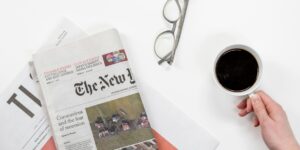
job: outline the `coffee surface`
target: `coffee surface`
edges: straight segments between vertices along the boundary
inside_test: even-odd
[[[221,55],[217,62],[215,70],[216,72],[217,78],[221,85],[228,90],[233,91],[244,91],[252,87],[255,83],[257,79],[258,71],[258,64],[254,56],[250,53],[249,52],[242,49],[232,49],[225,52],[225,53]]]

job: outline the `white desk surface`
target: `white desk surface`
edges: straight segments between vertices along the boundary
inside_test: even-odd
[[[165,0],[70,0],[66,1],[56,0],[43,1],[39,0],[12,0],[8,1],[0,0],[0,24],[0,66],[1,70],[0,79],[0,91],[3,91],[16,75],[30,59],[33,52],[40,47],[57,23],[58,19],[65,16],[85,29],[104,23],[113,25],[120,31],[124,45],[128,52],[135,75],[142,83],[146,83],[159,91],[173,102],[196,121],[218,138],[220,142],[219,150],[254,150],[266,149],[260,135],[259,128],[253,128],[250,118],[239,118],[235,105],[243,98],[229,96],[216,87],[212,79],[211,68],[215,54],[228,45],[237,43],[246,44],[256,49],[263,59],[264,71],[261,88],[267,92],[284,107],[287,113],[295,134],[300,140],[300,98],[298,98],[300,81],[300,0],[190,0],[183,32],[176,56],[174,65],[170,67],[158,66],[153,51],[153,43],[156,36],[159,32],[167,28],[167,24],[162,17],[162,10]]]

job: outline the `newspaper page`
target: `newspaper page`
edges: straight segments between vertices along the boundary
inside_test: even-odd
[[[214,150],[218,148],[219,142],[215,137],[206,130],[196,123],[192,118],[188,116],[183,112],[169,100],[163,96],[160,92],[154,89],[145,83],[138,82],[139,87],[142,99],[143,99],[145,108],[149,116],[149,119],[151,123],[152,128],[157,132],[163,137],[175,146],[176,146],[176,149],[183,150]],[[174,149],[166,148],[163,149],[172,150]]]
[[[58,149],[65,150],[87,150],[138,149],[153,150],[157,149],[156,141],[153,137],[147,115],[145,111],[136,86],[136,82],[129,67],[126,53],[122,46],[118,33],[114,28],[88,37],[73,43],[59,47],[43,52],[39,52],[34,55],[34,63],[44,96],[45,103],[53,130],[54,138]]]
[[[7,150],[24,150],[47,149],[55,149],[53,144],[53,140],[50,139],[52,135],[50,131],[49,124],[46,116],[43,109],[41,101],[43,99],[39,83],[34,76],[34,68],[29,62],[9,86],[0,96],[0,118],[1,122],[0,133],[0,149]],[[58,46],[71,40],[72,39],[68,37],[75,37],[75,39],[86,35],[76,26],[71,22],[65,19],[63,19],[47,40],[43,47],[44,48],[49,48],[53,47]]]
[[[41,102],[41,98],[42,96],[38,84],[30,78],[30,67],[28,64],[24,69],[6,91],[6,92],[1,95],[0,106],[0,117],[1,121],[0,136],[0,149],[11,150],[24,150],[41,149],[44,144],[50,139],[51,135],[48,122],[46,117],[43,112]]]

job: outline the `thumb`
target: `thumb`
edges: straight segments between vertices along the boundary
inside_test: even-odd
[[[260,123],[261,123],[266,120],[269,119],[269,115],[268,114],[265,106],[259,95],[255,94],[251,94],[250,97],[251,102],[253,107],[254,112],[256,115]]]

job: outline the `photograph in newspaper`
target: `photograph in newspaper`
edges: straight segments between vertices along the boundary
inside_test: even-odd
[[[140,145],[144,147],[148,150],[153,150],[157,149],[155,142],[147,142],[153,138],[149,122],[141,101],[140,95],[137,93],[132,95],[131,95],[114,100],[94,106],[87,108],[86,110],[97,148],[103,150],[110,150],[130,145]]]

